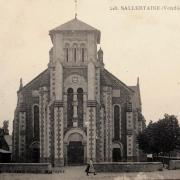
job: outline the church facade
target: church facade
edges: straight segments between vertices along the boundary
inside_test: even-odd
[[[48,32],[49,33],[53,46],[49,52],[49,61],[48,68],[30,82],[24,86],[20,82],[20,87],[17,93],[18,100],[13,123],[13,160],[16,162],[50,162],[54,166],[60,166],[72,164],[81,164],[85,163],[91,159],[96,162],[129,161],[139,161],[141,156],[136,139],[137,134],[144,128],[145,121],[141,111],[141,102],[139,84],[139,80],[136,86],[128,86],[122,82],[107,70],[104,66],[102,49],[97,50],[101,34],[99,30],[75,18],[68,22]]]

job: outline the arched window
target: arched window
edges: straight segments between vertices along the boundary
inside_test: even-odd
[[[73,47],[73,59],[76,63],[77,59],[77,44],[74,44]]]
[[[85,46],[84,44],[81,44],[80,48],[81,52],[81,61],[84,62],[85,60],[85,49],[86,51]]]
[[[71,88],[70,87],[67,91],[67,125],[68,127],[72,127],[73,125],[73,89]]]
[[[121,118],[120,113],[120,107],[117,105],[115,105],[114,108],[114,139],[117,140],[120,138],[120,116]]]
[[[81,59],[82,57],[82,62],[84,62],[85,56],[85,48],[82,48],[81,51],[81,57],[82,55]]]
[[[81,127],[83,126],[83,89],[82,88],[78,88],[77,93],[78,107],[77,112],[78,110],[78,126]]]
[[[38,139],[39,141],[39,106],[38,105],[34,105],[33,108],[33,121],[34,125],[33,123],[34,127],[34,137]]]
[[[65,59],[68,63],[69,59],[69,44],[67,43],[66,42],[64,50]]]

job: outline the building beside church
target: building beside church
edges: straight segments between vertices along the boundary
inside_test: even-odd
[[[18,100],[13,123],[13,160],[16,162],[50,162],[54,166],[60,166],[72,164],[81,164],[85,163],[90,159],[97,162],[112,161],[138,161],[140,158],[140,153],[136,139],[138,132],[142,131],[145,124],[144,118],[141,112],[141,102],[139,84],[139,80],[136,86],[128,86],[108,71],[104,66],[102,49],[97,50],[97,46],[100,42],[101,32],[95,28],[76,18],[48,32],[53,45],[49,52],[49,61],[48,68],[23,87],[21,80],[19,91],[17,92]]]
[[[2,128],[0,128],[0,163],[7,163],[11,162],[12,148],[12,136],[6,133],[6,131]]]

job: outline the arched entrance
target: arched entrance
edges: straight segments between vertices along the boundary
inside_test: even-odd
[[[35,163],[39,163],[40,159],[40,146],[39,142],[36,141],[32,143],[30,147],[31,161],[31,162]]]
[[[122,160],[121,152],[120,148],[113,148],[113,162],[118,162]]]
[[[83,146],[81,141],[70,141],[68,146],[67,147],[67,155],[68,165],[80,165],[84,163],[84,146]]]
[[[67,165],[80,165],[84,164],[85,160],[86,148],[84,140],[85,136],[83,132],[83,131],[77,129],[75,130],[76,129],[69,131],[65,136],[64,141],[67,145],[66,146],[66,161]]]
[[[112,158],[113,162],[118,162],[122,161],[122,155],[123,157],[122,150],[122,144],[114,143],[116,144],[113,144]]]

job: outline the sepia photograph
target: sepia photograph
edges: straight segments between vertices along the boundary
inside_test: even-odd
[[[0,180],[77,180],[96,179],[119,180],[180,179],[180,0],[174,0],[49,0],[0,0],[0,149]]]

